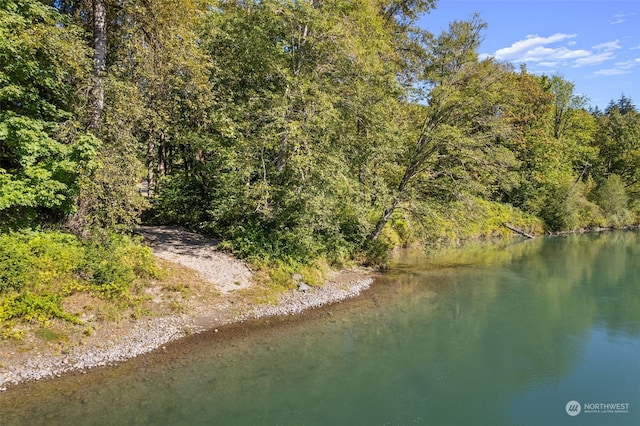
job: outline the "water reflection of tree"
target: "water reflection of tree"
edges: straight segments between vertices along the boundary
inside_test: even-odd
[[[637,335],[640,322],[640,289],[635,278],[640,276],[636,261],[638,249],[638,233],[603,234],[539,240],[533,244],[486,250],[488,257],[478,261],[478,250],[462,251],[436,259],[430,258],[413,271],[405,261],[402,276],[395,276],[389,286],[389,297],[400,302],[408,313],[388,325],[380,321],[375,339],[380,340],[381,328],[389,347],[414,347],[413,352],[399,350],[406,357],[389,366],[390,370],[400,368],[417,378],[421,376],[426,384],[436,382],[438,369],[447,378],[447,388],[458,389],[456,401],[466,398],[466,404],[476,401],[480,404],[488,386],[515,392],[539,380],[558,380],[565,376],[579,358],[593,324],[604,324],[610,334],[622,333]],[[427,306],[419,306],[425,301],[418,297],[396,296],[397,292],[417,292],[416,287],[429,288],[433,294]],[[456,413],[456,408],[444,405],[436,409]],[[446,371],[447,366],[455,366],[457,371]],[[415,312],[427,312],[421,318]],[[492,364],[501,367],[487,370]],[[461,268],[455,265],[475,265]]]
[[[71,405],[64,395],[59,396],[60,415],[70,422],[92,414],[109,413],[111,424],[145,416],[146,423],[175,421],[175,425],[194,414],[221,424],[371,424],[409,424],[421,417],[426,424],[479,424],[507,424],[505,417],[510,397],[541,381],[557,382],[570,373],[575,361],[579,360],[593,323],[601,325],[612,334],[638,335],[640,308],[638,277],[639,233],[610,233],[599,235],[538,239],[522,244],[472,249],[447,253],[441,257],[415,258],[402,264],[402,273],[389,273],[366,298],[301,323],[285,324],[232,340],[223,351],[214,343],[191,349],[185,358],[139,380],[131,372],[114,383],[112,392],[106,382],[98,392],[81,390],[78,376],[72,380],[80,395],[98,395],[87,404]],[[30,412],[44,420],[46,412],[38,411],[36,403]]]

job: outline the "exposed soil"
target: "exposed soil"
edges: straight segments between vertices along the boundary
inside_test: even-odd
[[[152,248],[165,275],[144,288],[142,300],[136,308],[116,309],[111,303],[86,294],[75,295],[65,301],[65,310],[79,314],[82,324],[76,325],[56,320],[46,326],[38,324],[23,324],[15,327],[25,333],[22,339],[0,340],[0,391],[9,386],[58,375],[74,370],[84,371],[93,367],[112,364],[152,351],[166,343],[188,335],[229,324],[265,316],[298,314],[306,309],[337,302],[357,295],[372,283],[371,270],[359,269],[331,272],[323,286],[310,288],[306,291],[290,290],[277,293],[265,291],[255,279],[255,275],[246,263],[218,249],[218,242],[178,227],[140,227],[138,232]]]

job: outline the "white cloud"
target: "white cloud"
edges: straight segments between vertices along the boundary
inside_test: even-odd
[[[527,35],[525,39],[515,42],[511,46],[497,50],[494,55],[498,60],[513,60],[520,61],[518,58],[538,47],[543,46],[565,40],[571,38],[576,37],[576,34],[569,34],[557,33],[548,37],[541,37],[537,35]]]
[[[613,59],[614,57],[613,53],[609,52],[605,52],[600,54],[595,55],[591,55],[576,59],[572,67],[590,66],[599,64],[609,60]]]
[[[601,43],[592,47],[593,49],[598,50],[613,51],[621,48],[620,43],[620,42],[617,38],[616,40],[608,42]]]
[[[594,75],[599,76],[610,76],[627,74],[631,73],[631,71],[617,68],[612,68],[608,69],[605,69],[594,72]]]
[[[631,13],[625,13],[612,15],[614,20],[609,23],[613,25],[620,24],[626,22],[627,22],[627,18],[637,15],[635,14],[637,13],[633,12]]]
[[[547,62],[555,60],[566,60],[586,57],[590,55],[590,52],[583,50],[571,50],[563,47],[561,48],[555,48],[537,47],[529,51],[519,58],[516,59],[517,62]]]
[[[612,68],[604,69],[594,72],[594,75],[601,76],[608,76],[628,74],[632,72],[635,67],[640,65],[640,58],[636,58],[635,60],[631,60],[622,62],[616,62]]]
[[[572,39],[578,36],[575,34],[557,33],[547,37],[536,35],[528,35],[522,40],[516,41],[510,46],[499,49],[492,55],[497,59],[517,63],[526,63],[543,67],[571,67],[576,68],[597,65],[615,59],[615,51],[622,48],[618,39],[601,43],[593,46],[589,50],[573,48],[577,43]]]

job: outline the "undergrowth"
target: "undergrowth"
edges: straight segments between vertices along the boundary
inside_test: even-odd
[[[89,293],[122,308],[135,308],[139,301],[138,294],[148,280],[158,275],[151,250],[143,246],[137,240],[125,235],[112,234],[81,240],[70,234],[57,231],[40,231],[24,230],[20,232],[0,233],[0,323],[4,329],[3,336],[16,337],[20,335],[11,332],[16,322],[39,323],[45,325],[55,318],[77,324],[81,322],[75,313],[65,311],[61,303],[66,297],[83,292]]]

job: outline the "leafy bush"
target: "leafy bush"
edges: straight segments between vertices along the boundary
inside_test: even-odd
[[[29,285],[31,289],[51,287],[62,281],[73,281],[78,267],[78,262],[82,260],[84,254],[79,241],[74,236],[58,232],[43,233],[39,232],[14,233],[0,235],[0,294],[7,291],[20,291]]]
[[[29,291],[26,291],[19,294],[2,298],[0,306],[0,321],[5,321],[15,319],[22,319],[26,321],[37,321],[41,323],[45,323],[54,318],[58,318],[75,323],[81,323],[74,315],[64,312],[60,305],[62,297],[60,295],[42,294],[36,294]]]
[[[587,191],[582,183],[574,183],[568,180],[547,193],[546,203],[541,212],[541,216],[549,228],[554,231],[567,230],[572,230],[602,225],[602,215],[600,210],[596,204],[588,200],[585,195]]]
[[[88,230],[107,229],[117,231],[126,231],[138,223],[141,213],[148,205],[148,200],[138,192],[136,185],[144,169],[141,162],[130,152],[123,148],[114,147],[112,143],[99,149],[91,171],[83,175],[79,180],[78,212],[66,224],[78,234]]]
[[[60,304],[64,297],[80,291],[94,293],[107,299],[129,303],[138,283],[156,275],[155,264],[151,250],[130,237],[116,234],[98,236],[90,241],[82,241],[69,233],[25,231],[0,235],[0,321],[22,320],[44,322],[54,318],[77,322],[76,318],[62,309]]]
[[[1,0],[0,5],[0,82],[0,143],[2,150],[0,169],[0,227],[12,227],[29,224],[24,220],[54,222],[74,211],[79,177],[89,167],[99,142],[94,136],[78,131],[82,127],[74,114],[74,107],[80,103],[74,85],[84,81],[90,68],[90,53],[85,45],[83,29],[53,7],[36,0]]]
[[[157,276],[152,253],[150,249],[141,245],[126,235],[115,234],[97,239],[86,245],[85,252],[85,258],[82,269],[91,289],[98,292],[102,297],[115,298],[125,294],[137,278],[149,278]]]
[[[362,260],[365,265],[372,266],[381,266],[386,264],[387,262],[390,251],[394,248],[393,244],[384,233],[378,240],[368,242],[365,248],[364,254],[365,258]]]
[[[634,221],[634,215],[629,208],[629,198],[623,181],[617,174],[612,174],[599,186],[595,192],[595,198],[596,202],[600,207],[606,219],[606,224],[615,227],[619,227],[632,224]]]
[[[543,224],[541,220],[510,205],[486,200],[476,197],[468,197],[463,200],[441,204],[434,203],[423,207],[421,220],[416,222],[421,226],[419,232],[425,235],[424,239],[432,246],[440,246],[457,245],[464,241],[482,238],[507,237],[513,236],[513,232],[506,228],[504,224],[510,224],[533,234],[543,232]]]

